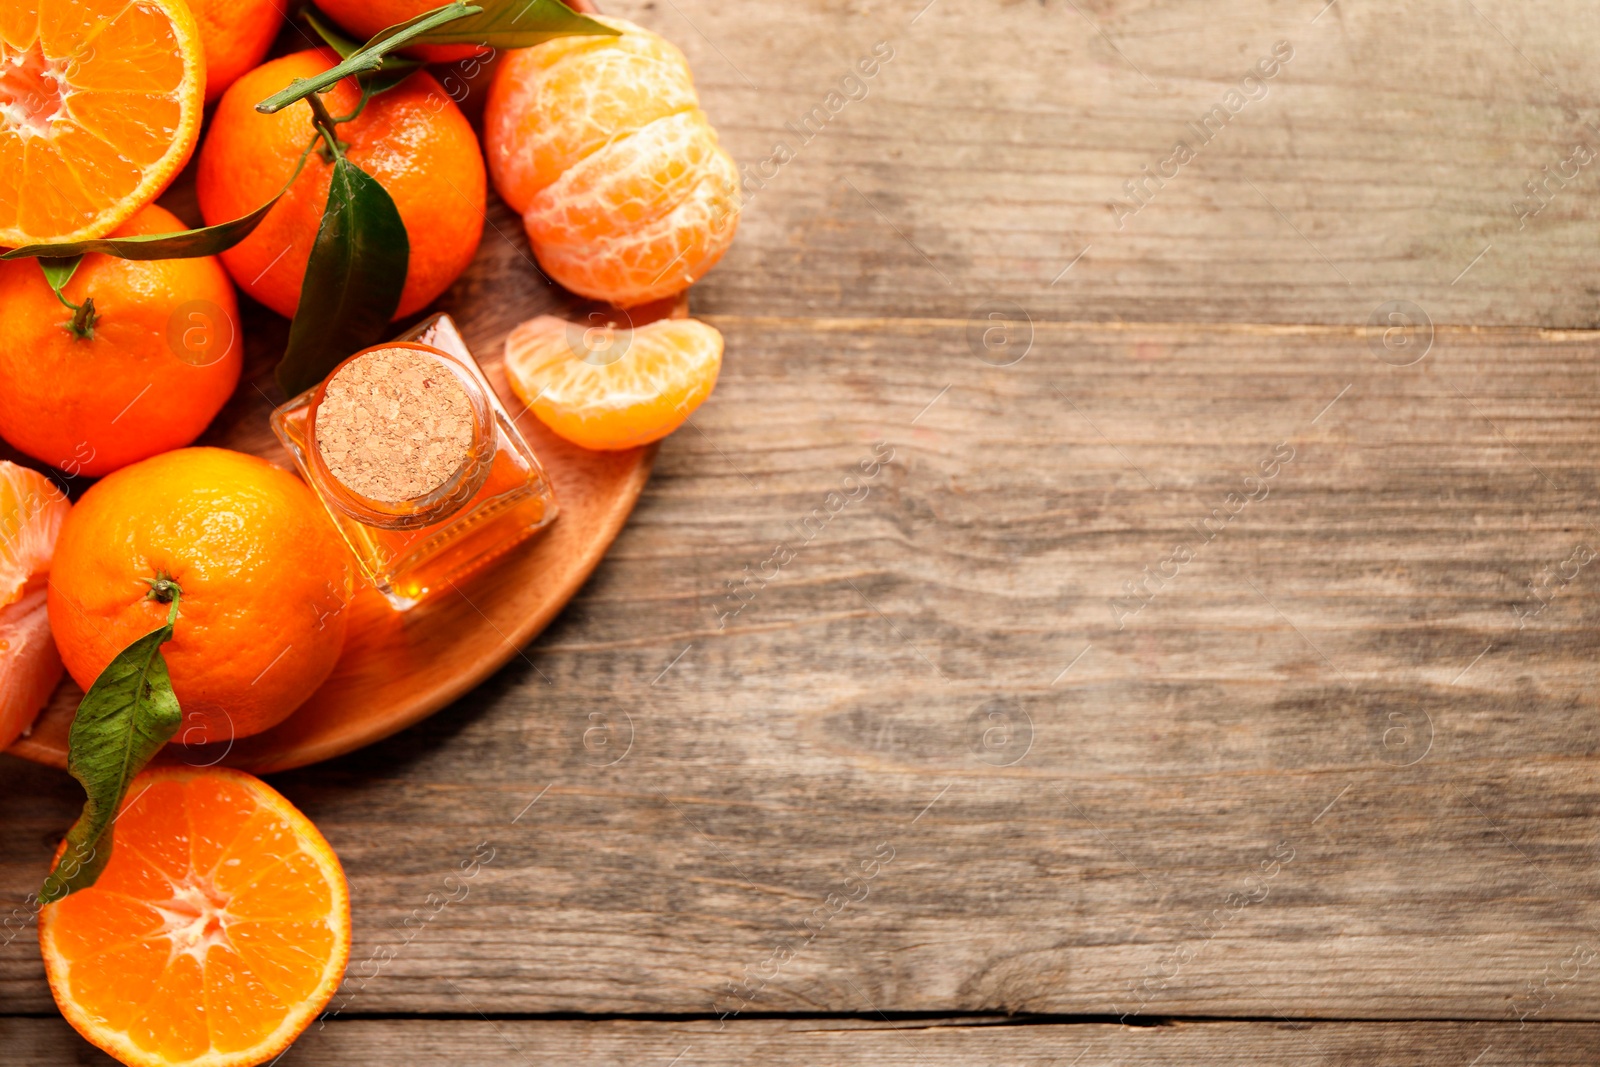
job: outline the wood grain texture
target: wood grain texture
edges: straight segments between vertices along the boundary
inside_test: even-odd
[[[964,323],[718,318],[731,354],[718,392],[662,450],[639,507],[601,569],[547,633],[470,698],[403,734],[340,760],[273,778],[335,844],[351,878],[357,940],[341,1013],[458,1011],[463,993],[485,1012],[975,1011],[1516,1020],[1600,1018],[1595,659],[1594,563],[1565,584],[1528,585],[1600,538],[1594,527],[1597,336],[1441,329],[1415,366],[1390,367],[1354,329],[1037,326],[1025,359],[990,367],[970,347]],[[0,884],[14,901],[35,884],[79,801],[70,779],[7,759],[0,774]],[[0,950],[0,1000],[26,1011],[50,1008],[24,912],[17,941]],[[1114,602],[1182,544],[1194,557],[1120,627]],[[1293,450],[1254,500],[1200,544],[1202,526],[1284,445]],[[724,623],[728,582],[762,571],[781,541],[794,556]],[[483,840],[496,852],[462,898],[444,880]],[[870,478],[860,463],[894,452]]]
[[[1560,0],[1419,0],[1387,5],[1316,0],[1101,0],[845,2],[807,5],[620,0],[607,8],[665,32],[690,55],[704,104],[734,156],[758,175],[733,250],[698,290],[702,307],[729,314],[965,316],[994,297],[1020,302],[1037,318],[1076,320],[1365,323],[1382,301],[1412,299],[1441,323],[1595,326],[1596,159],[1564,165],[1579,143],[1600,152],[1599,74],[1585,47],[1600,31],[1600,11]],[[1295,55],[1206,142],[1188,128],[1219,104],[1281,40]],[[1195,156],[1141,196],[1148,205],[1126,218],[1109,205],[1130,199],[1124,185],[1159,170],[1181,140]],[[874,78],[844,82],[879,41],[894,52]],[[1568,174],[1520,210],[1526,182],[1548,180],[1547,168]]]
[[[693,1063],[1593,1063],[1600,1007],[1600,828],[1596,482],[1600,348],[1593,292],[1596,162],[1517,205],[1596,134],[1595,10],[1552,0],[1421,0],[1386,6],[1324,0],[750,3],[628,0],[606,6],[668,35],[690,55],[705,105],[737,159],[758,166],[782,139],[795,153],[749,198],[732,252],[695,291],[695,309],[728,336],[719,391],[662,450],[637,512],[588,585],[525,654],[442,714],[357,754],[272,778],[329,836],[351,875],[357,944],[329,1026],[308,1034],[283,1063],[530,1061]],[[479,261],[442,301],[473,335],[496,336],[560,299],[535,273],[516,219],[493,197]],[[0,755],[0,894],[22,901],[82,799],[65,776]],[[1134,214],[1109,206],[1283,39],[1294,58]],[[1179,1016],[1410,1021],[997,1026],[946,1018],[882,1029],[855,1021],[749,1019],[754,1013],[982,1012],[1089,1013],[1146,1022]],[[27,907],[0,924],[0,1011],[50,1013]],[[82,1051],[57,1019],[0,1018],[0,1046],[46,1066]],[[477,1013],[687,1013],[683,1022],[482,1020]],[[845,77],[882,40],[894,53],[847,103]],[[482,841],[496,856],[460,893],[445,881]],[[1384,334],[1388,301],[1412,301],[1419,328]],[[792,130],[840,90],[820,134]],[[361,1018],[417,1011],[461,1019]]]
[[[284,1067],[329,1063],[365,1064],[402,1062],[420,1067],[442,1067],[463,1063],[583,1063],[599,1067],[679,1064],[683,1067],[814,1067],[819,1064],[882,1067],[1014,1067],[1208,1065],[1378,1067],[1588,1067],[1600,1052],[1600,1032],[1590,1024],[1553,1024],[1519,1030],[1514,1024],[1180,1023],[1151,1027],[1123,1028],[1109,1025],[999,1024],[993,1019],[931,1019],[889,1024],[845,1019],[737,1022],[721,1030],[706,1022],[557,1021],[485,1020],[420,1020],[340,1021],[310,1032],[278,1062]],[[115,1062],[85,1045],[61,1020],[0,1019],[0,1044],[32,1067],[106,1066]]]

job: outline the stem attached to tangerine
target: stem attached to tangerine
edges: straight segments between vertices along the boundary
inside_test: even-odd
[[[73,305],[58,293],[60,300],[75,312],[68,322],[62,324],[64,329],[69,330],[78,340],[92,340],[94,336],[94,329],[98,316],[92,297],[86,297],[81,305]]]
[[[146,596],[161,603],[172,603],[176,612],[177,601],[181,598],[182,590],[178,582],[164,574],[157,577],[140,579],[148,584],[150,588]]]
[[[338,139],[336,129],[338,121],[332,117],[318,94],[313,93],[305,98],[313,113],[313,122],[324,143],[323,148],[318,150],[326,162],[331,163],[343,157],[344,150],[349,147],[348,143],[342,142]]]

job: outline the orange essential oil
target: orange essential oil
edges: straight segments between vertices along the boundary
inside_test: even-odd
[[[272,426],[354,554],[362,570],[397,610],[409,610],[431,593],[453,585],[497,559],[553,520],[557,511],[549,481],[448,315],[436,315],[396,340],[358,352],[335,368],[321,384],[289,401],[273,412]]]

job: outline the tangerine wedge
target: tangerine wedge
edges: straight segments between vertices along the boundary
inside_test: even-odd
[[[620,450],[655,442],[677,429],[713,390],[718,376],[724,347],[721,334],[713,327],[694,319],[663,319],[635,329],[617,329],[611,326],[586,327],[550,316],[541,316],[519,325],[506,339],[506,368],[513,390],[553,432],[574,443],[593,450]]]
[[[138,1067],[248,1067],[269,1061],[288,1047],[324,1007],[341,981],[350,946],[349,891],[338,858],[310,821],[267,784],[238,770],[165,767],[148,770],[133,780],[115,825],[111,858],[96,883],[40,910],[40,945],[53,995],[67,1021],[86,1039],[123,1062]]]
[[[50,634],[47,611],[47,575],[59,531],[70,506],[64,494],[41,474],[5,461],[0,461],[0,751],[7,747],[26,730],[52,694],[63,673],[63,665]]]
[[[104,237],[158,196],[186,163],[198,139],[205,86],[204,52],[195,19],[183,0],[51,0],[47,3],[0,3],[0,246]]]

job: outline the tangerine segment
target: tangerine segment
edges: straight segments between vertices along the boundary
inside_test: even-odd
[[[574,165],[611,142],[670,115],[699,107],[686,58],[672,43],[623,19],[599,17],[599,21],[624,32],[616,37],[560,37],[532,48],[509,51],[495,75],[486,105],[484,123],[489,170],[498,192],[519,215],[527,211],[537,195]]]
[[[123,1062],[140,1067],[249,1067],[277,1057],[322,1010],[341,981],[351,945],[348,887],[337,857],[312,823],[271,787],[249,775],[226,769],[154,768],[135,778],[115,824],[111,858],[96,883],[42,909],[39,922],[41,948],[52,993],[65,1018],[84,1038]]]
[[[26,730],[52,695],[64,672],[63,665],[49,630],[46,591],[43,581],[15,602],[0,608],[0,750],[4,750]]]
[[[633,330],[596,331],[550,316],[541,316],[519,325],[506,340],[506,369],[514,391],[546,426],[562,437],[585,448],[600,450],[626,449],[657,441],[677,429],[712,391],[720,369],[724,339],[715,328],[693,319],[663,319]]]
[[[48,572],[59,530],[71,506],[65,495],[52,481],[37,472],[6,461],[0,461],[0,607],[20,600],[31,578]]]
[[[71,505],[56,485],[37,472],[0,460],[0,751],[8,747],[30,724],[52,694],[64,671],[48,626],[46,578],[61,525]]]
[[[529,233],[537,259],[551,278],[575,293],[626,308],[680,293],[708,272],[724,254],[734,238],[740,203],[736,165],[726,152],[717,147],[687,197],[655,221],[636,227],[618,226],[608,234],[576,243],[545,242]]]
[[[103,237],[160,194],[188,160],[198,138],[205,82],[204,54],[195,19],[183,0],[56,0],[44,5],[7,4],[0,18],[0,246]]]

